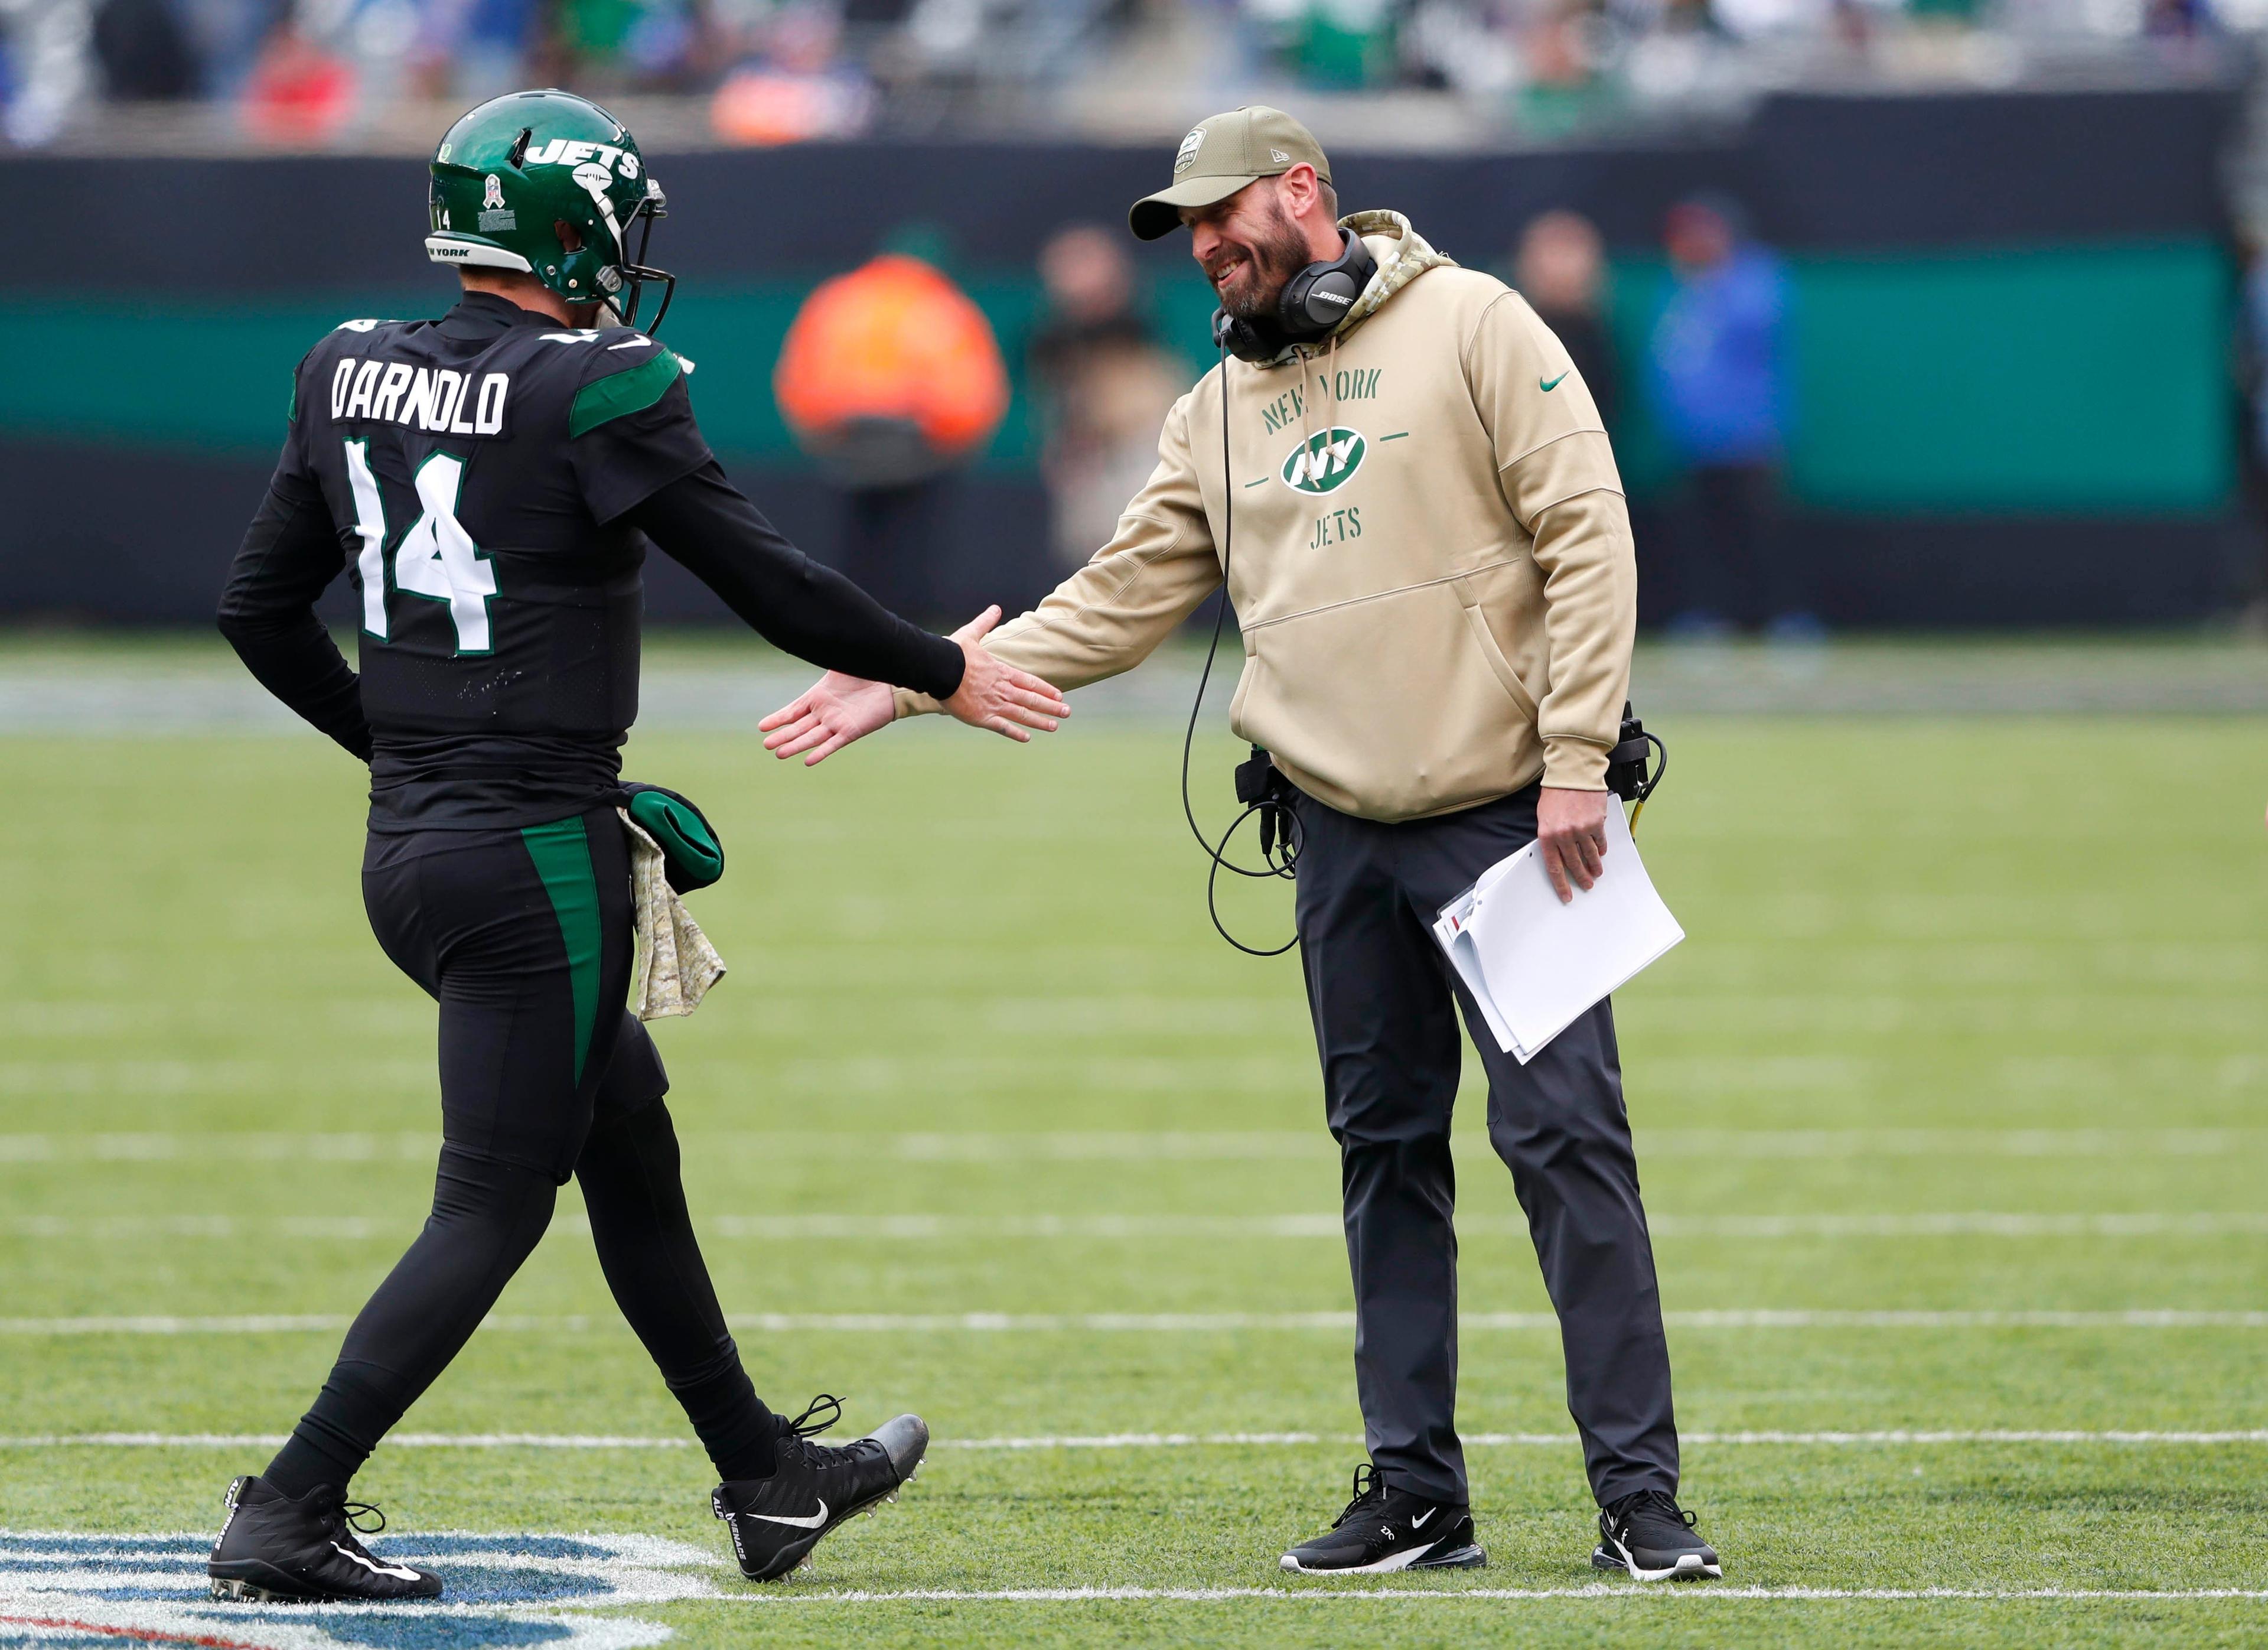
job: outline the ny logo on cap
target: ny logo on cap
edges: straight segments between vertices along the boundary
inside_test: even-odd
[[[1174,166],[1174,171],[1177,175],[1193,163],[1202,145],[1205,133],[1204,128],[1200,126],[1192,129],[1181,143]]]

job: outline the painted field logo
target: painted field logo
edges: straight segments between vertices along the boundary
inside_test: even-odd
[[[0,1530],[0,1646],[35,1646],[37,1650],[116,1650],[122,1645],[225,1647],[228,1650],[647,1650],[673,1638],[666,1624],[621,1612],[624,1608],[718,1596],[722,1552],[652,1536],[411,1532],[387,1540],[380,1558],[423,1564],[443,1573],[448,1590],[441,1600],[364,1606],[263,1605],[211,1601],[204,1566],[213,1542],[210,1534],[131,1535]]]
[[[1280,470],[1280,478],[1286,485],[1302,493],[1319,494],[1331,492],[1352,478],[1366,454],[1366,440],[1359,431],[1341,426],[1310,437],[1290,453]]]

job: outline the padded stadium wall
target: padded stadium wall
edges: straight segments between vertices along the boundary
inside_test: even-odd
[[[2230,369],[2235,267],[2217,178],[2235,108],[2226,93],[2176,92],[1775,98],[1739,130],[1604,148],[1430,156],[1340,153],[1334,164],[1346,207],[1395,206],[1460,262],[1499,269],[1528,217],[1570,205],[1599,221],[1615,254],[1612,322],[1632,370],[1667,277],[1655,246],[1665,208],[1696,188],[1731,188],[1790,260],[1795,284],[1797,427],[1789,462],[1794,533],[1815,563],[1823,615],[1842,627],[2154,626],[2202,619],[2234,600],[2257,529],[2238,507],[2239,409]],[[41,291],[14,331],[0,409],[0,618],[202,623],[281,438],[291,366],[318,335],[350,316],[435,313],[451,299],[450,277],[423,261],[423,171],[403,159],[334,158],[43,162]],[[654,157],[674,208],[653,255],[685,278],[666,336],[701,365],[692,387],[704,427],[735,477],[808,549],[832,555],[840,507],[789,443],[769,387],[781,337],[805,292],[912,224],[942,231],[958,277],[990,314],[1018,380],[1009,419],[951,503],[925,595],[937,617],[1028,601],[1053,584],[1020,346],[1038,316],[1035,253],[1065,221],[1112,221],[1159,173],[1153,149],[1008,144],[871,143]],[[1209,296],[1174,239],[1139,252],[1162,335],[1202,371]],[[1646,548],[1660,541],[1671,472],[1631,383],[1617,438]],[[656,567],[649,603],[661,619],[724,619],[708,594],[667,564]]]

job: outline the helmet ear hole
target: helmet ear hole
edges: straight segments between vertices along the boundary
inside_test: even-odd
[[[556,219],[554,225],[555,232],[564,253],[571,254],[581,250],[584,243],[579,231],[575,225],[566,219]]]

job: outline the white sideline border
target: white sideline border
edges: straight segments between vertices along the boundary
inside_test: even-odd
[[[1984,1429],[1816,1431],[1684,1431],[1680,1443],[1695,1447],[1852,1447],[1952,1446],[2043,1446],[2198,1447],[2268,1446],[2268,1428],[2225,1431],[2179,1431],[2134,1429]],[[932,1450],[1004,1452],[1360,1446],[1361,1435],[1278,1431],[1274,1433],[1072,1434],[933,1439]],[[402,1433],[388,1435],[384,1448],[418,1448],[600,1450],[686,1450],[696,1447],[694,1439],[666,1436],[563,1433]],[[263,1448],[280,1447],[285,1434],[117,1433],[0,1435],[0,1449],[28,1450],[77,1447]],[[1466,1447],[1577,1447],[1576,1433],[1466,1433],[1461,1440]]]
[[[889,1241],[1001,1239],[1214,1241],[1227,1239],[1344,1240],[1343,1217],[1335,1211],[1246,1216],[1194,1213],[1135,1213],[1004,1215],[808,1213],[770,1216],[718,1215],[697,1221],[705,1237],[773,1241]],[[1801,1212],[1722,1215],[1663,1213],[1649,1215],[1649,1227],[1657,1236],[1727,1240],[1924,1239],[1963,1236],[2021,1239],[2268,1236],[2268,1211],[2192,1211],[2171,1212]],[[268,1238],[402,1242],[415,1233],[416,1216],[281,1216],[248,1218],[223,1214],[93,1216],[32,1215],[0,1216],[0,1238],[31,1241]],[[1467,1213],[1456,1221],[1462,1236],[1526,1236],[1528,1224],[1518,1215]],[[551,1226],[564,1235],[589,1235],[587,1218],[562,1215]]]
[[[2219,1157],[2268,1150],[2268,1126],[2220,1127],[1976,1129],[1937,1128],[1761,1129],[1639,1128],[1635,1140],[1641,1157],[1813,1159],[1883,1157]],[[1152,1160],[1241,1162],[1257,1160],[1331,1159],[1331,1141],[1320,1127],[1315,1130],[977,1132],[701,1131],[704,1150],[759,1153],[876,1153],[910,1162]],[[392,1160],[430,1164],[439,1146],[438,1131],[216,1131],[206,1133],[164,1131],[0,1132],[0,1164],[63,1160],[150,1161],[195,1159],[362,1162]]]
[[[1667,1327],[1687,1330],[1925,1330],[2029,1329],[2116,1330],[2268,1329],[2268,1309],[1858,1309],[1756,1308],[1673,1310],[1662,1314]],[[1130,1314],[729,1314],[727,1324],[735,1330],[766,1333],[1120,1333],[1353,1332],[1351,1311]],[[0,1317],[0,1337],[57,1337],[103,1334],[171,1336],[342,1332],[352,1320],[344,1314]],[[591,1315],[493,1315],[480,1326],[482,1332],[581,1334],[618,1327],[619,1320]],[[1471,1312],[1461,1316],[1462,1331],[1558,1331],[1557,1317],[1549,1312]]]
[[[1804,1602],[2159,1602],[2220,1601],[2268,1602],[2268,1589],[2221,1588],[2153,1589],[1741,1587],[1707,1581],[1663,1587],[1605,1582],[1557,1587],[1514,1588],[1248,1587],[1189,1588],[1102,1587],[976,1590],[937,1589],[796,1591],[791,1587],[760,1594],[736,1591],[723,1601],[759,1608],[806,1605],[939,1602],[961,1602],[1063,1603],[1267,1602],[1318,1603],[1366,1602],[1425,1605],[1474,1602],[1636,1600],[1675,1599]]]

